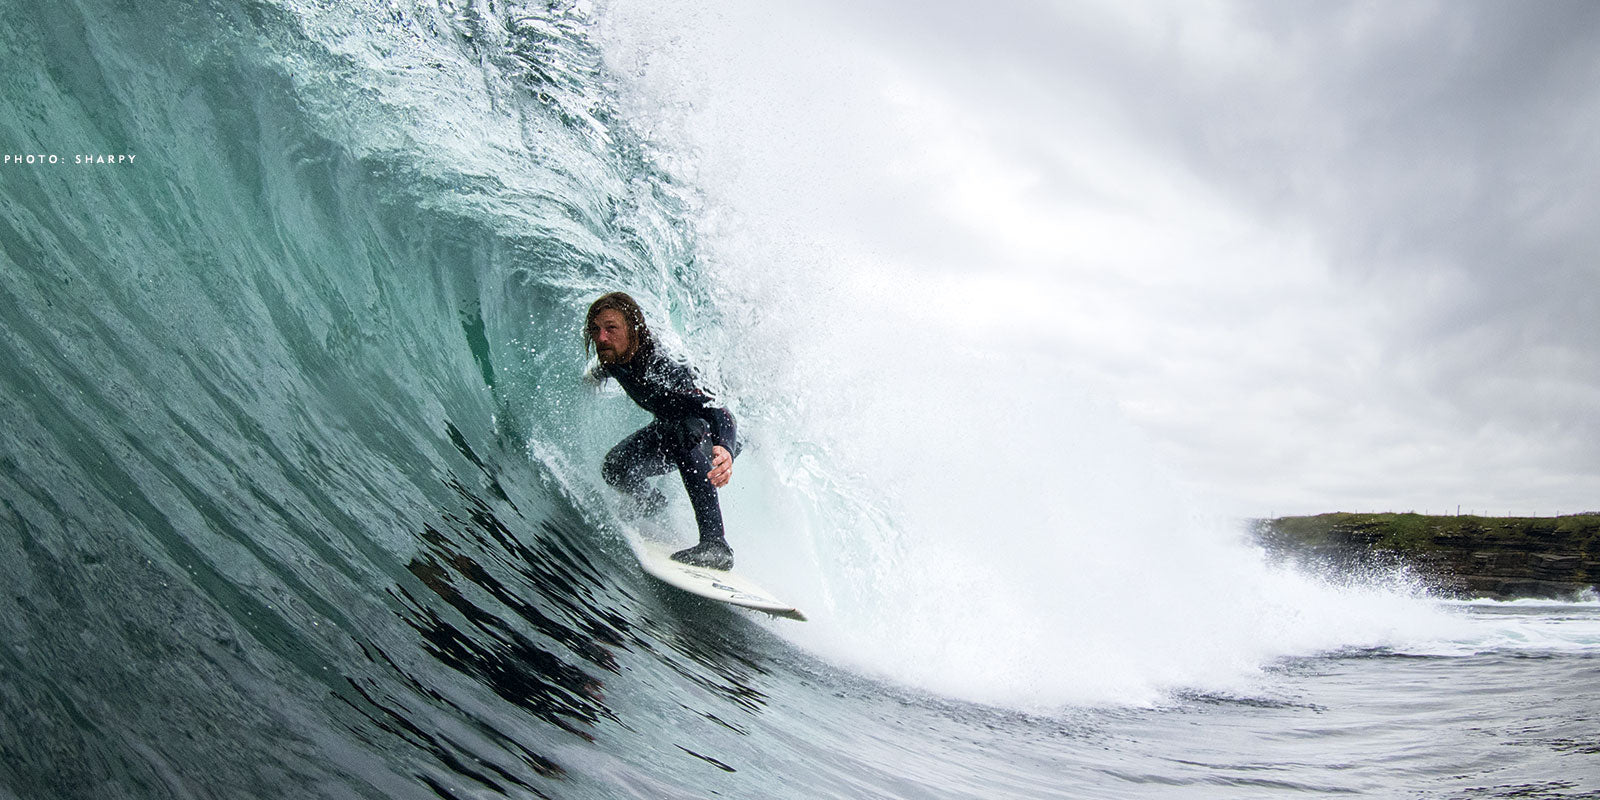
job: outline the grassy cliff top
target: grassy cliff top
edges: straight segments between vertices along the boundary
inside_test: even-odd
[[[1347,545],[1355,541],[1376,549],[1407,553],[1418,553],[1441,548],[1538,549],[1558,542],[1600,545],[1600,511],[1556,517],[1524,517],[1434,516],[1411,513],[1330,513],[1313,516],[1287,517],[1261,521],[1258,529],[1265,537],[1314,548]]]

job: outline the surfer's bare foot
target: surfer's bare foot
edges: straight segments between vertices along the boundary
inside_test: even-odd
[[[719,570],[730,570],[733,564],[733,552],[724,539],[702,541],[696,546],[676,552],[671,555],[672,560],[693,566]]]

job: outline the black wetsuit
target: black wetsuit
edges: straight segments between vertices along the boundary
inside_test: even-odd
[[[645,514],[658,510],[666,499],[651,488],[645,479],[677,468],[691,502],[702,542],[724,540],[723,521],[716,489],[710,482],[712,446],[722,446],[734,457],[740,451],[734,418],[701,388],[691,367],[671,359],[654,346],[643,348],[626,364],[601,364],[596,375],[614,377],[633,401],[656,418],[611,449],[604,460],[603,475],[607,483],[631,496]]]

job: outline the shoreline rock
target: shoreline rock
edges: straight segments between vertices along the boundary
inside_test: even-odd
[[[1600,511],[1556,517],[1429,516],[1411,513],[1358,514],[1338,513],[1253,521],[1253,536],[1271,555],[1344,571],[1358,571],[1404,564],[1444,595],[1465,598],[1517,599],[1522,598],[1573,599],[1595,591],[1600,581]]]

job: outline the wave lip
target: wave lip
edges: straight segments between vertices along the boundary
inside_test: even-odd
[[[11,750],[0,783],[24,796],[307,795],[412,797],[585,785],[571,752],[647,713],[606,693],[626,668],[711,691],[711,705],[751,703],[750,670],[730,666],[732,647],[680,642],[612,546],[603,509],[569,463],[587,463],[598,418],[577,386],[576,308],[596,287],[624,281],[661,287],[662,299],[699,292],[694,279],[665,284],[683,244],[670,188],[610,121],[584,26],[560,9],[534,8],[511,20],[430,7],[265,3],[71,3],[45,12],[0,0],[0,48],[16,56],[0,84],[0,140],[32,152],[129,152],[128,161],[87,170],[7,163],[0,190],[0,406],[6,410],[0,491],[7,630],[0,647],[8,678],[0,692]]]

